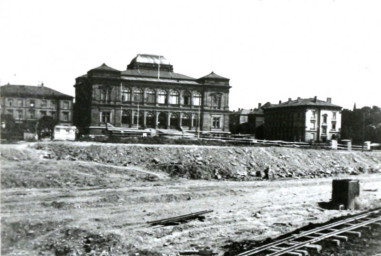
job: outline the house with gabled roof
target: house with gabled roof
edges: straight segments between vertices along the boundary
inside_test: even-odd
[[[20,124],[29,122],[30,123],[34,123],[41,118],[45,116],[50,116],[60,124],[72,124],[73,97],[45,86],[42,84],[37,86],[27,85],[22,85],[8,84],[6,85],[0,86],[0,97],[1,113],[12,116],[16,123]]]

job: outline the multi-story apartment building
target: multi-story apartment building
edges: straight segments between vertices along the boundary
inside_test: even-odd
[[[74,124],[85,132],[92,128],[104,126],[108,123],[118,127],[172,129],[180,129],[193,132],[199,130],[214,133],[229,133],[229,80],[212,72],[208,75],[197,79],[173,72],[173,67],[163,56],[138,54],[130,63],[124,71],[114,69],[104,64],[97,68],[89,70],[86,75],[77,78],[75,86],[76,98],[76,105],[74,111]]]
[[[34,122],[45,116],[52,116],[58,123],[65,124],[72,124],[73,97],[59,92],[43,85],[36,86],[16,85],[7,84],[0,87],[1,113],[11,115],[17,124],[21,124],[27,122]]]
[[[275,140],[296,141],[304,141],[308,142],[313,141],[325,141],[339,138],[341,127],[341,111],[342,107],[332,104],[331,98],[327,98],[327,101],[318,100],[317,97],[312,98],[292,100],[290,97],[286,102],[279,102],[279,104],[267,104],[263,107],[265,120],[264,125],[265,139]]]

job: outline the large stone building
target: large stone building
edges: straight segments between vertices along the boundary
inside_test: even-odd
[[[99,67],[89,70],[86,75],[81,76],[76,79],[75,90],[76,96],[75,117],[74,121],[75,125],[85,132],[91,132],[93,128],[104,126],[109,123],[116,127],[137,128],[175,129],[193,132],[200,131],[214,133],[229,133],[229,91],[230,87],[228,79],[213,73],[197,79],[173,72],[173,66],[162,56],[138,54],[130,63],[124,71],[114,69],[104,64]]]
[[[43,116],[50,116],[60,124],[72,124],[73,97],[44,86],[43,84],[38,86],[16,85],[7,84],[0,87],[1,113],[12,116],[16,123],[20,124],[31,123],[32,125]]]
[[[331,98],[327,98],[327,101],[318,100],[316,96],[312,98],[303,99],[299,98],[293,101],[290,97],[287,102],[279,102],[279,104],[267,104],[263,106],[265,122],[264,123],[264,127],[265,139],[274,140],[297,141],[304,141],[308,142],[313,141],[325,141],[337,138],[340,136],[341,124],[341,111],[342,107],[332,104]]]

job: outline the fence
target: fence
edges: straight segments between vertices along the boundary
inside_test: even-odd
[[[208,141],[221,141],[225,142],[229,144],[246,145],[255,146],[268,146],[289,147],[298,148],[319,149],[342,150],[370,151],[372,148],[370,141],[364,142],[364,146],[360,145],[352,145],[351,140],[343,140],[342,143],[338,143],[335,139],[327,143],[318,143],[296,142],[292,142],[277,140],[261,140],[245,138],[240,138],[222,137],[220,138],[200,138],[201,140]]]

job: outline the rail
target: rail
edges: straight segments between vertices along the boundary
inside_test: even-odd
[[[315,243],[328,239],[332,239],[337,242],[340,239],[349,239],[345,236],[340,235],[343,234],[350,234],[361,235],[361,233],[353,231],[358,229],[381,221],[381,208],[362,213],[361,213],[361,214],[338,221],[297,234],[273,242],[236,255],[239,256],[252,256],[259,253],[268,252],[267,256],[276,256],[288,254],[289,255],[308,255],[307,249],[315,249],[319,251],[321,250],[321,246]]]

